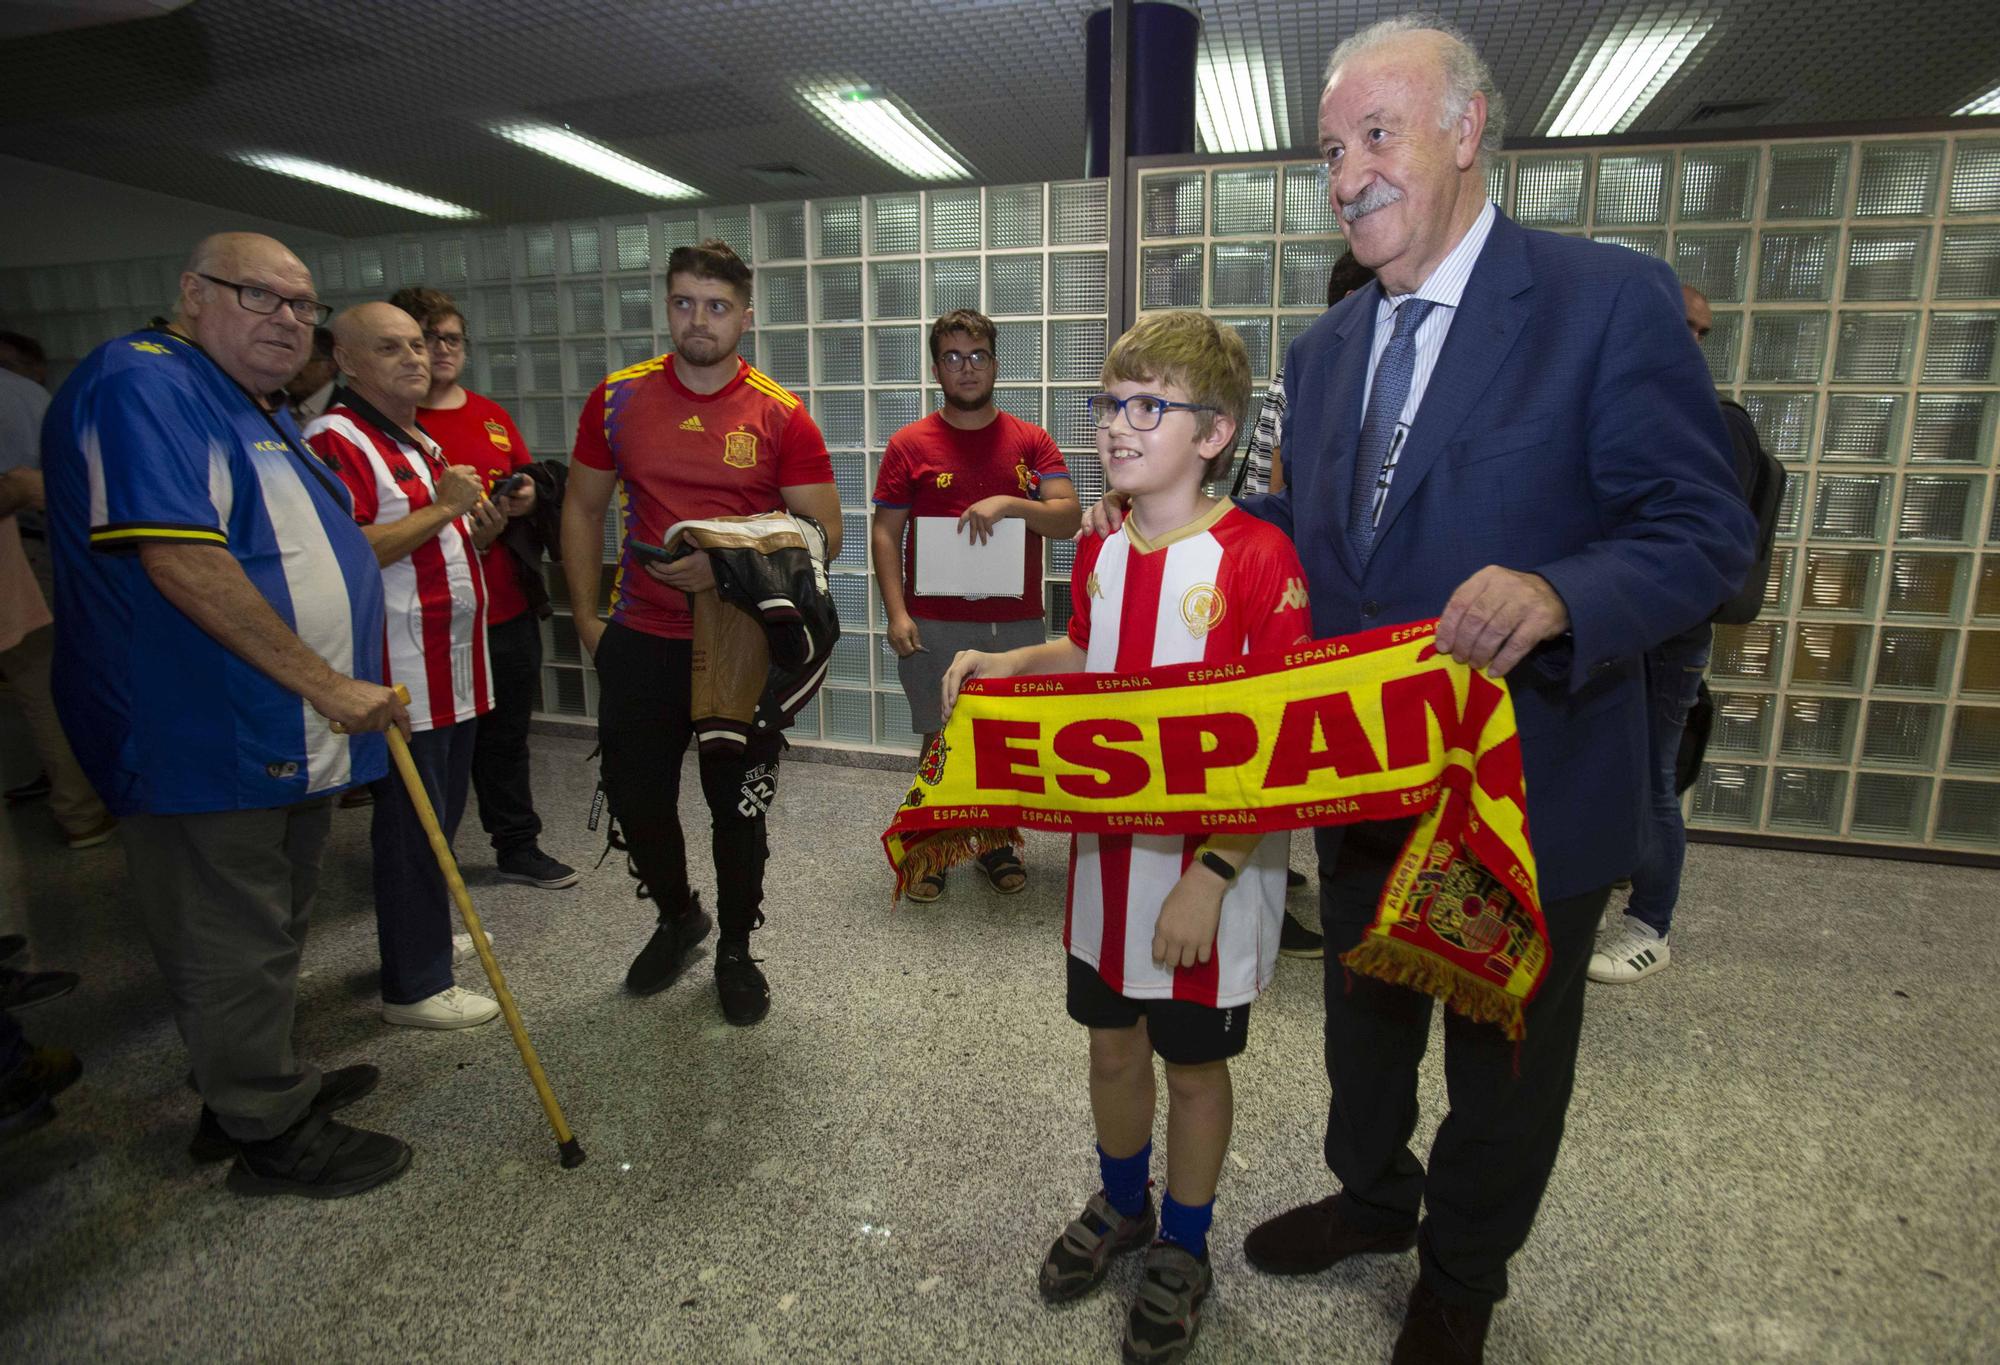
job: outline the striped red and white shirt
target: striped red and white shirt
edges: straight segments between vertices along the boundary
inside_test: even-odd
[[[1286,649],[1311,638],[1304,576],[1294,546],[1280,531],[1223,501],[1202,517],[1156,542],[1147,542],[1129,516],[1117,534],[1080,543],[1073,568],[1070,639],[1086,652],[1086,672],[1134,672],[1161,666],[1225,662],[1249,653]],[[1251,1002],[1270,978],[1276,961],[1286,891],[1287,839],[1265,838],[1225,895],[1211,960],[1191,967],[1162,968],[1152,961],[1152,944],[1161,904],[1202,846],[1201,836],[1078,835],[1073,839],[1064,942],[1068,952],[1095,967],[1108,986],[1131,999],[1173,999],[1223,1008]]]
[[[452,520],[404,558],[381,568],[385,599],[386,683],[406,685],[412,697],[408,710],[413,731],[425,731],[473,719],[493,707],[486,629],[486,588],[467,517]],[[307,444],[334,468],[353,495],[355,520],[363,526],[392,524],[436,502],[437,479],[446,467],[440,448],[419,430],[414,434],[422,448],[388,431],[351,405],[344,390],[341,399],[306,428]]]

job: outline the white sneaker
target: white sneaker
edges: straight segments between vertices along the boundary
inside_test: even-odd
[[[489,1022],[500,1014],[500,1008],[493,1000],[453,986],[429,998],[410,1004],[383,1004],[383,1018],[388,1023],[402,1026],[443,1030],[470,1028]]]
[[[453,933],[453,959],[455,963],[475,958],[476,952],[471,933]],[[490,948],[496,940],[491,931],[486,929],[485,934]]]
[[[1590,981],[1608,984],[1628,984],[1636,982],[1667,966],[1671,957],[1670,946],[1648,926],[1625,914],[1618,925],[1601,936],[1589,960],[1586,973]]]

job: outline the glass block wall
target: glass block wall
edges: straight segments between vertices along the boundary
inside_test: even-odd
[[[1491,170],[1490,193],[1521,223],[1611,242],[1666,259],[1713,301],[1715,327],[1703,347],[1719,391],[1749,409],[1767,446],[1792,472],[1765,615],[1751,626],[1717,628],[1710,682],[1718,710],[1707,763],[1688,801],[1696,828],[2000,852],[2000,510],[1992,490],[2000,391],[2000,137],[1920,136],[1508,153]],[[1139,172],[1134,277],[1137,308],[1204,307],[1240,332],[1260,380],[1274,372],[1291,340],[1321,313],[1328,270],[1343,248],[1318,161],[1146,168]]]
[[[889,436],[940,403],[929,376],[927,326],[942,311],[976,307],[996,320],[999,406],[1054,433],[1087,499],[1102,491],[1084,400],[1095,387],[1107,342],[1107,197],[1103,180],[932,191],[656,213],[619,218],[355,240],[303,254],[326,301],[340,308],[422,282],[450,291],[465,312],[472,345],[467,383],[510,409],[537,457],[567,459],[583,400],[607,372],[670,350],[664,312],[664,268],[672,248],[713,235],[727,240],[755,264],[755,330],[744,335],[742,354],[806,400],[830,447],[844,515],[843,548],[832,577],[844,631],[824,689],[793,730],[793,738],[915,751],[868,558],[868,509],[877,463]],[[51,354],[55,379],[97,344],[168,310],[177,291],[178,257],[0,272],[0,325],[39,337]],[[597,681],[574,636],[562,572],[546,566],[557,612],[544,626],[543,714],[581,718],[596,715]],[[1057,629],[1067,626],[1070,545],[1050,547],[1049,613]],[[616,526],[606,521],[607,560],[618,543]],[[599,603],[609,602],[609,567]]]

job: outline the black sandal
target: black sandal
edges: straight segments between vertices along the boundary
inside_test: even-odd
[[[945,873],[933,872],[915,878],[906,885],[903,892],[904,899],[921,904],[928,904],[939,900],[944,892],[946,885]]]
[[[1025,867],[1011,847],[1005,846],[979,855],[977,860],[985,872],[993,889],[1001,895],[1014,895],[1025,889],[1027,879]],[[1004,879],[1013,878],[1011,884],[1003,884]]]

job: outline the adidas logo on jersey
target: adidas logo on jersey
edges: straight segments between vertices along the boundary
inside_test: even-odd
[[[684,431],[701,432],[705,430],[698,414],[687,417],[680,425],[680,429]]]

